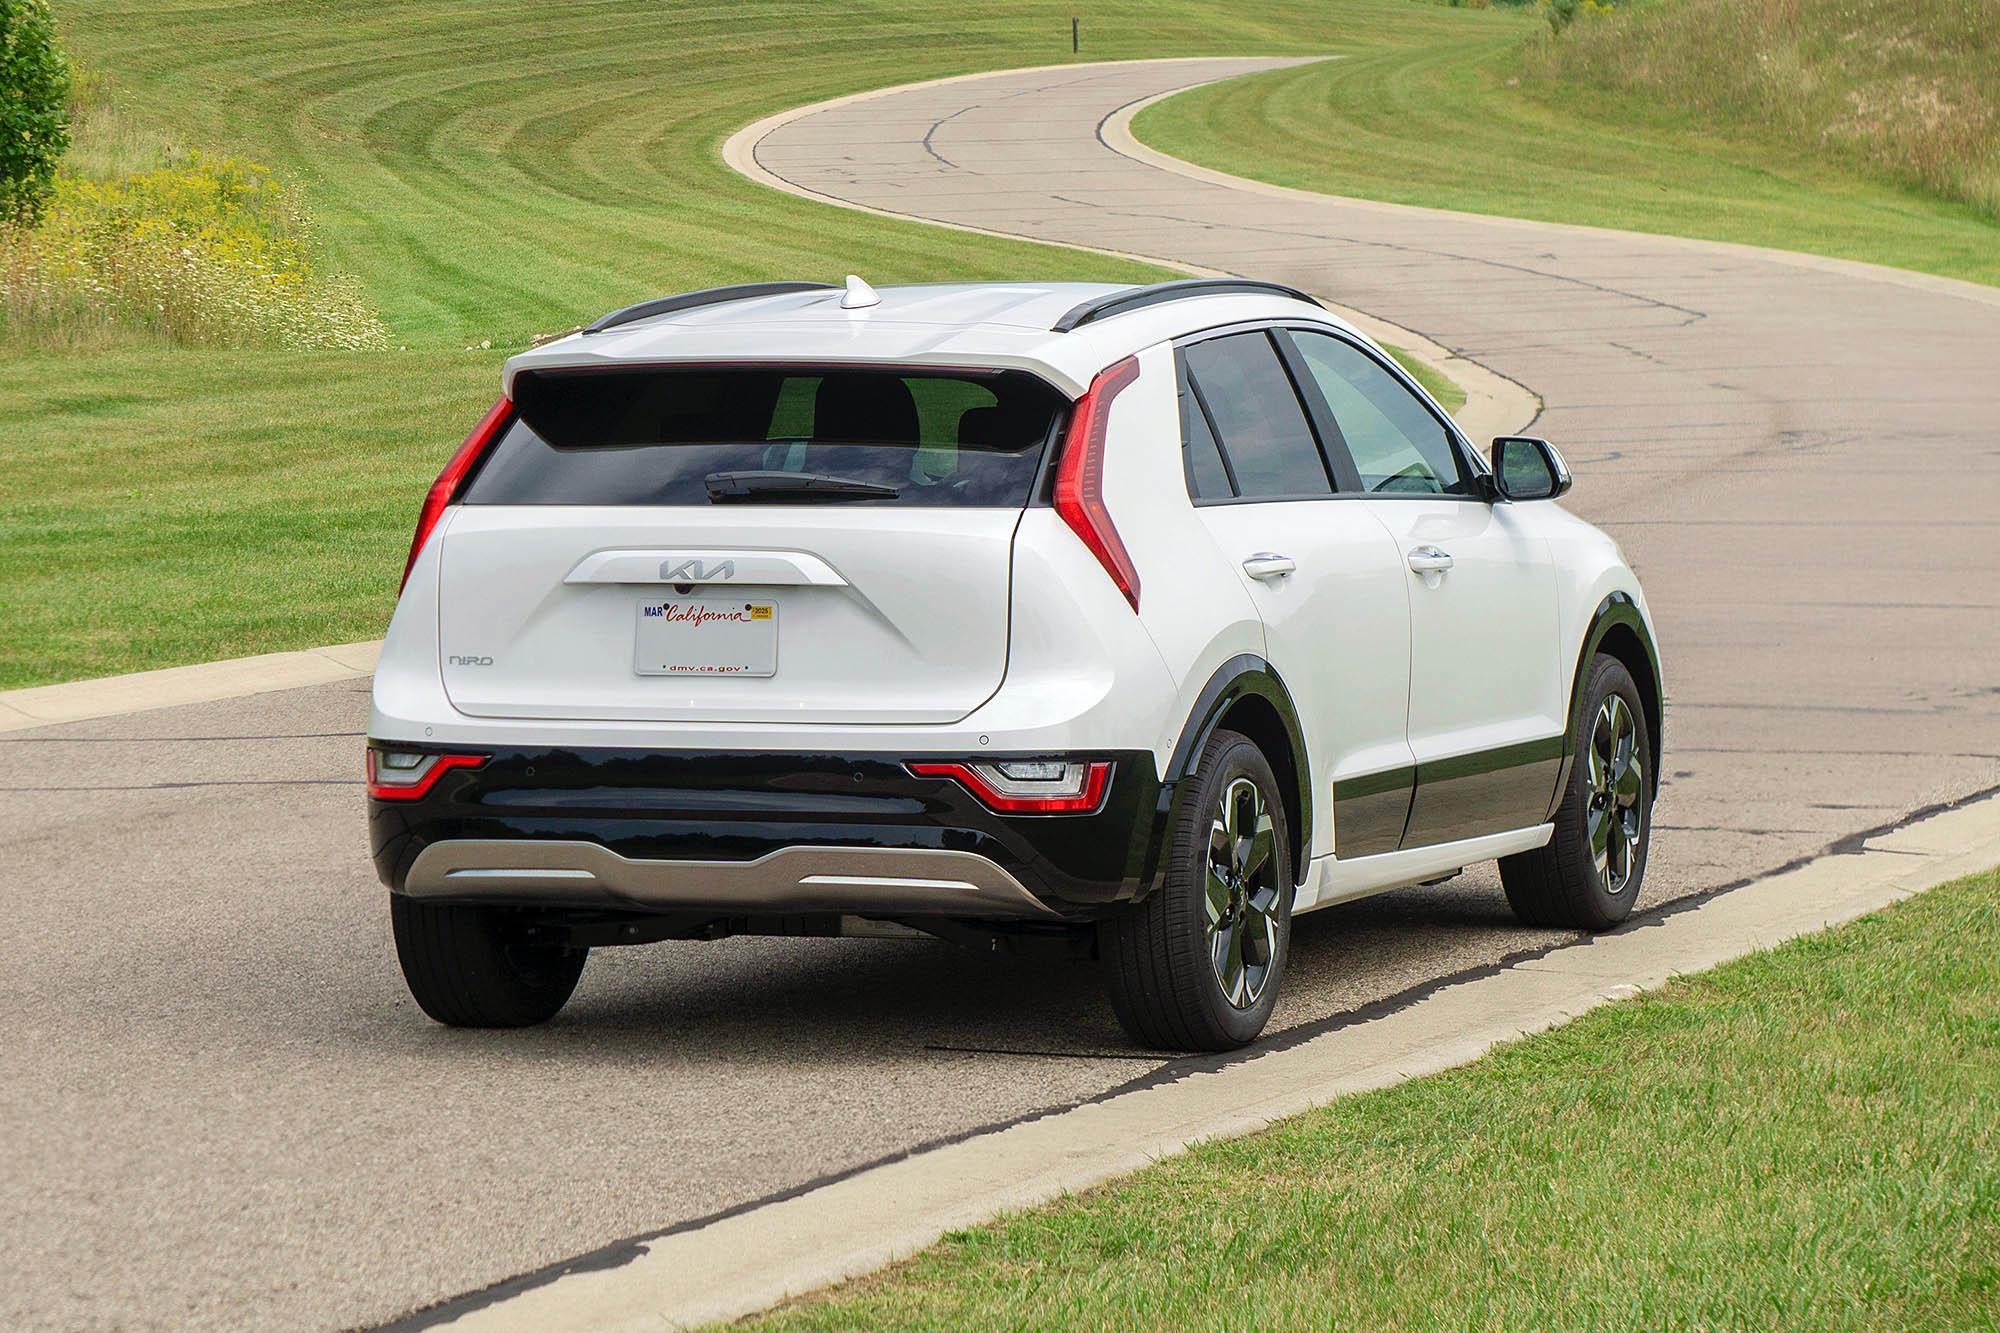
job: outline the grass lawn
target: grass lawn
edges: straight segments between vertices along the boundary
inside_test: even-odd
[[[1405,350],[1394,345],[1384,344],[1384,349],[1401,364],[1448,413],[1455,413],[1465,403],[1466,395],[1458,385]]]
[[[239,154],[300,178],[309,186],[329,266],[359,275],[399,343],[461,347],[484,339],[510,346],[652,293],[781,276],[909,281],[966,276],[1145,277],[1158,271],[1116,260],[879,219],[781,194],[739,178],[720,163],[719,146],[732,131],[770,112],[854,91],[954,73],[1069,60],[1071,6],[986,0],[867,2],[620,0],[557,6],[534,0],[258,0],[222,7],[182,0],[135,7],[116,0],[70,0],[60,9],[74,50],[101,70],[125,117],[171,127],[182,143]],[[1416,47],[1466,31],[1507,32],[1519,25],[1405,0],[1279,0],[1248,7],[1217,0],[1116,0],[1083,15],[1083,59]]]
[[[913,1328],[1991,1328],[2000,1322],[2000,874],[1973,876],[1851,925],[1725,965],[1507,1047],[1470,1066],[1341,1102],[1250,1138],[1210,1145],[1090,1194],[956,1235],[903,1266],[756,1322],[758,1329]]]
[[[1512,24],[1464,31],[1412,49],[1381,49],[1192,90],[1142,111],[1133,132],[1151,147],[1216,169],[1303,189],[1423,206],[1748,243],[1866,261],[2000,285],[2000,225],[1964,205],[1944,202],[1786,145],[1780,136],[1741,126],[1716,127],[1637,98],[1524,82],[1521,44],[1541,23],[1530,6]]]
[[[456,439],[497,395],[498,354],[409,353],[393,355],[145,350],[80,359],[12,358],[0,384],[0,593],[0,686],[21,685],[378,636],[387,622],[422,492]]]

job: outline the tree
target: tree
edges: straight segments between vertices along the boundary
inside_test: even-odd
[[[70,90],[69,66],[57,38],[45,0],[0,0],[0,220],[33,219],[50,191],[57,165],[69,143],[67,101]]]

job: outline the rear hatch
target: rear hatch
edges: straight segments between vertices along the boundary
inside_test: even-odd
[[[516,417],[483,462],[442,531],[440,667],[453,706],[476,717],[723,722],[942,723],[962,718],[996,691],[1006,668],[1012,540],[1065,403],[1048,384],[1023,372],[769,366],[525,371],[515,379]]]

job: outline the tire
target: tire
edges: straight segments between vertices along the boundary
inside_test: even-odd
[[[1602,931],[1628,918],[1642,888],[1650,836],[1654,783],[1647,770],[1652,758],[1647,718],[1638,687],[1622,662],[1598,654],[1587,672],[1572,741],[1573,763],[1554,817],[1554,835],[1545,847],[1499,860],[1500,876],[1511,907],[1520,921],[1531,926]]]
[[[392,922],[399,961],[410,992],[429,1018],[454,1027],[505,1028],[531,1026],[546,1021],[560,1010],[574,991],[589,950],[529,943],[507,909],[464,905],[437,905],[391,895]]]
[[[1228,1050],[1253,1042],[1271,1017],[1288,957],[1294,879],[1288,829],[1280,789],[1267,759],[1254,742],[1235,732],[1217,731],[1208,742],[1176,819],[1164,881],[1151,895],[1099,923],[1099,946],[1112,1004],[1127,1033],[1143,1046],[1177,1050]]]

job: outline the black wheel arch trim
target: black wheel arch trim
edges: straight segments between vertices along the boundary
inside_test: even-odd
[[[1163,874],[1184,780],[1197,769],[1203,750],[1230,710],[1245,699],[1255,697],[1269,704],[1279,723],[1292,760],[1292,799],[1287,802],[1296,882],[1303,883],[1310,857],[1313,795],[1305,737],[1291,693],[1270,663],[1255,654],[1240,654],[1222,664],[1203,687],[1160,777],[1161,785],[1156,823],[1158,844],[1154,858],[1154,883]]]
[[[1575,738],[1583,701],[1584,686],[1591,662],[1615,630],[1628,630],[1645,652],[1644,672],[1633,672],[1647,708],[1651,788],[1657,797],[1663,751],[1664,705],[1657,645],[1633,595],[1620,589],[1605,596],[1593,613],[1576,660],[1569,700],[1569,723],[1564,732],[1562,760],[1547,816],[1552,819],[1568,782],[1575,755]]]

